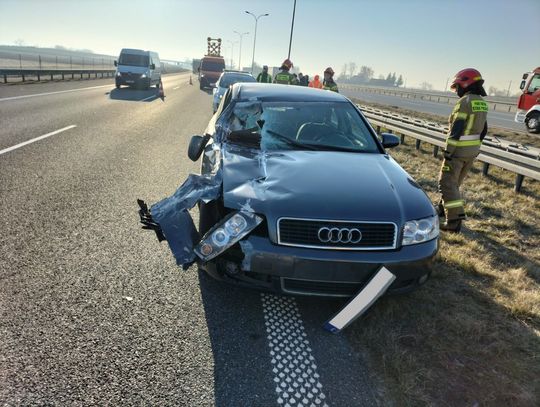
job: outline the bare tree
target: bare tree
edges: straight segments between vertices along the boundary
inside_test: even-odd
[[[355,74],[357,69],[357,64],[354,62],[349,62],[348,67],[349,72],[349,76],[352,78]]]
[[[423,90],[432,90],[433,88],[432,84],[431,84],[427,82],[423,82],[420,84],[420,88]]]
[[[364,65],[365,66],[361,66],[359,74],[361,81],[368,82],[372,77],[373,79],[374,72],[372,68]]]
[[[404,82],[401,73],[398,79],[397,78],[396,86],[399,87],[402,85],[403,85]]]
[[[14,41],[15,46],[16,45],[19,46],[23,46],[25,45],[25,41],[22,39],[19,38]]]

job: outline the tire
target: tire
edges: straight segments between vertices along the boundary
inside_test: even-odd
[[[204,86],[202,82],[201,81],[199,86],[200,90],[204,90]]]
[[[120,89],[121,85],[120,84],[116,84],[116,89]]]
[[[540,133],[540,113],[536,112],[533,112],[525,121],[526,126],[529,133]]]

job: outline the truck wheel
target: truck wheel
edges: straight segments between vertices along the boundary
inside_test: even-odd
[[[525,123],[527,127],[528,132],[533,133],[540,133],[540,113],[533,113],[526,119]]]

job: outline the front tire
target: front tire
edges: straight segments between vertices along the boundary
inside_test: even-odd
[[[525,121],[526,126],[529,133],[540,133],[540,113],[536,112],[533,112]]]

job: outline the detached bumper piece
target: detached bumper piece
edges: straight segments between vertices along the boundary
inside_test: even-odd
[[[146,230],[154,230],[155,233],[159,242],[166,240],[166,239],[160,226],[152,217],[147,205],[143,200],[137,199],[138,204],[140,209],[139,210],[140,222],[143,226],[141,227]]]
[[[383,266],[373,277],[370,281],[347,305],[324,325],[325,329],[332,333],[338,333],[362,314],[381,296],[385,293],[388,288],[397,277]]]

